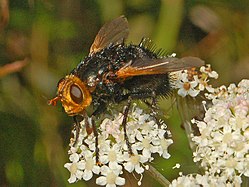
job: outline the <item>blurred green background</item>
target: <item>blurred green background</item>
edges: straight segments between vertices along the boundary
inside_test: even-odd
[[[124,14],[128,19],[130,27],[130,35],[128,41],[136,44],[144,37],[150,37],[155,43],[158,48],[163,48],[170,55],[173,51],[179,56],[191,55],[200,57],[210,64],[220,75],[219,79],[212,83],[216,86],[233,82],[237,83],[243,78],[249,78],[249,2],[245,0],[234,1],[230,0],[210,1],[204,0],[91,0],[72,1],[68,0],[10,0],[0,0],[0,110],[0,186],[86,186],[93,185],[94,181],[87,183],[83,181],[70,185],[67,181],[70,173],[63,167],[68,160],[68,144],[71,136],[70,132],[72,128],[72,119],[66,115],[61,106],[53,107],[47,105],[47,100],[55,96],[57,81],[71,71],[87,53],[94,38],[101,26],[107,21]],[[171,158],[166,161],[157,157],[153,164],[167,179],[172,180],[177,176],[179,171],[186,173],[197,172],[197,168],[192,161],[192,157],[184,131],[180,126],[181,121],[175,107],[166,113],[171,117],[166,121],[172,133],[175,144],[170,147]],[[182,164],[180,169],[171,169],[177,163]],[[166,102],[166,109],[170,108],[171,102]],[[147,186],[154,186],[150,178]]]

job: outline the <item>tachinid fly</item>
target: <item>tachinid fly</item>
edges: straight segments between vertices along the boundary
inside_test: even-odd
[[[76,116],[83,116],[88,125],[88,116],[85,110],[91,105],[93,105],[94,111],[90,117],[99,115],[104,112],[110,103],[119,103],[123,101],[127,102],[124,112],[123,124],[125,138],[131,155],[132,153],[126,133],[126,120],[128,113],[130,104],[132,99],[140,99],[144,101],[152,108],[158,96],[167,96],[171,90],[170,77],[167,73],[201,66],[205,64],[201,59],[194,57],[185,57],[180,59],[172,57],[159,57],[159,55],[148,47],[146,40],[142,40],[139,45],[125,44],[124,42],[127,37],[129,32],[127,19],[122,15],[103,26],[98,33],[90,49],[89,55],[82,61],[78,65],[71,73],[59,81],[58,86],[57,96],[48,103],[55,106],[58,100],[60,100],[67,114],[74,117],[76,125],[76,143],[79,131],[79,123]],[[93,132],[96,137],[96,162],[98,162],[98,151],[97,130],[94,121],[92,121],[92,126],[86,125],[87,131],[89,134]],[[152,103],[148,103],[147,99],[151,99]]]

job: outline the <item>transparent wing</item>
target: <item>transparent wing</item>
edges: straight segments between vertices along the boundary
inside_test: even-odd
[[[195,67],[199,67],[203,65],[204,65],[204,61],[199,58],[195,57],[185,57],[180,59],[171,57],[166,58],[152,59],[146,57],[144,58],[140,58],[134,61],[135,62],[131,61],[126,64],[126,65],[116,72],[116,74],[118,78],[123,78],[135,76],[146,75],[161,74],[165,74],[169,72],[172,72]]]
[[[127,19],[123,16],[121,16],[105,24],[104,25],[100,30],[95,38],[95,39],[90,49],[90,53],[95,53],[102,49],[106,47],[111,43],[116,44],[122,43],[128,36],[129,32],[128,23]]]

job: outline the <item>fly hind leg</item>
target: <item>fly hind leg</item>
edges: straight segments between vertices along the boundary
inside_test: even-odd
[[[161,127],[162,124],[163,126],[163,121],[159,119],[158,120],[158,115],[159,111],[158,113],[159,108],[157,104],[157,102],[156,93],[154,92],[152,92],[152,95],[151,100],[153,101],[149,102],[148,100],[144,100],[144,103],[149,107],[151,111],[151,115],[154,119],[159,127]]]

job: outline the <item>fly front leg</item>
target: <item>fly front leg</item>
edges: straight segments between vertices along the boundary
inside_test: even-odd
[[[98,134],[94,118],[94,117],[93,115],[90,119],[85,113],[84,121],[85,119],[85,126],[87,134],[90,135],[92,133],[94,134],[95,138],[95,147],[96,159],[96,163],[97,165],[101,165],[101,163],[99,161],[99,155],[98,140]]]
[[[99,154],[98,139],[98,134],[95,122],[94,118],[93,120],[94,117],[90,118],[92,119],[92,127],[95,138],[95,146],[96,160],[96,165],[100,165],[98,166],[102,165],[100,161],[99,160]]]
[[[127,128],[126,130],[127,124],[127,120],[130,107],[131,103],[131,97],[129,97],[127,103],[127,104],[124,108],[123,119],[122,124],[124,131],[124,136],[128,149],[129,154],[132,155],[133,155],[132,148],[131,150],[131,145],[128,138],[127,133]]]
[[[96,163],[97,165],[101,165],[100,161],[99,160],[99,156],[98,139],[98,134],[94,118],[93,114],[91,118],[88,117],[88,116],[85,111],[82,115],[83,115],[85,124],[86,131],[89,136],[92,132],[94,134],[95,138],[95,145],[96,159]],[[74,144],[72,145],[75,146],[77,144],[81,127],[80,126],[80,122],[78,118],[78,116],[73,116],[73,119],[75,123],[75,127],[74,127],[76,131],[75,140]],[[97,113],[98,111],[96,110],[95,112]],[[84,145],[84,140],[83,143]],[[87,144],[86,146],[88,146]]]
[[[74,133],[76,133],[75,136],[75,140],[73,144],[73,146],[74,148],[76,144],[77,144],[79,136],[81,126],[80,128],[80,121],[77,117],[79,116],[73,116],[74,126],[76,132]]]
[[[73,144],[73,146],[74,148],[77,143],[79,138],[79,132],[80,134],[81,125],[80,123],[83,119],[85,123],[85,125],[86,131],[88,135],[92,133],[93,131],[92,125],[89,122],[89,118],[87,114],[85,113],[87,112],[83,112],[81,115],[73,116],[74,126],[74,128],[76,132],[75,136],[75,140]]]
[[[101,114],[102,112],[106,110],[106,103],[102,102],[101,103],[98,107],[93,113],[91,119],[91,125],[92,129],[91,127],[93,134],[94,132],[95,140],[95,145],[96,161],[96,165],[100,165],[98,166],[102,165],[100,161],[99,160],[99,154],[98,139],[98,133],[95,121],[95,116]],[[89,120],[88,123],[89,125]]]

